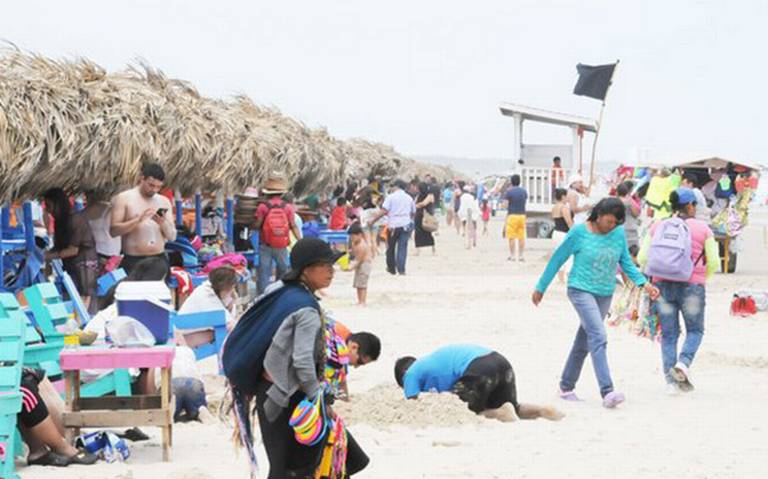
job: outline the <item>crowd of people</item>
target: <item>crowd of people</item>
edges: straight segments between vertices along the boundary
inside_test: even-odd
[[[460,180],[439,184],[436,178],[384,181],[377,178],[339,188],[323,201],[310,197],[295,205],[286,181],[275,175],[264,184],[251,226],[259,235],[255,301],[242,315],[238,307],[239,273],[229,265],[210,269],[207,280],[185,297],[178,313],[224,311],[228,332],[221,362],[230,384],[239,430],[254,467],[250,415],[253,400],[270,467],[269,477],[348,477],[365,468],[370,460],[331,405],[337,400],[348,400],[347,370],[379,359],[381,340],[371,332],[351,332],[322,307],[317,298],[333,283],[336,263],[347,254],[358,305],[367,305],[369,283],[381,242],[386,244],[386,272],[405,276],[411,235],[416,253],[427,247],[436,255],[440,212],[470,250],[478,245],[478,221],[483,221],[482,236],[496,211],[507,209],[501,233],[509,245],[508,261],[525,262],[528,193],[516,173],[502,192]],[[707,279],[720,267],[719,255],[710,225],[711,211],[693,176],[683,175],[680,184],[663,197],[651,188],[661,188],[655,176],[643,186],[623,177],[612,195],[592,204],[583,178],[575,174],[566,181],[558,160],[554,161],[552,254],[532,293],[532,302],[538,306],[555,277],[567,283],[567,294],[579,323],[557,387],[562,400],[579,401],[576,388],[587,354],[591,359],[604,407],[615,408],[627,398],[615,389],[608,359],[605,323],[617,286],[639,288],[658,306],[664,379],[671,393],[693,391],[690,369],[703,337]],[[85,328],[103,339],[118,316],[113,293],[99,300],[95,293],[95,278],[118,265],[127,271],[127,281],[167,281],[171,269],[164,245],[178,237],[170,198],[162,194],[165,173],[158,164],[144,165],[138,185],[115,196],[110,203],[93,193],[82,210],[73,207],[71,197],[61,190],[49,190],[42,197],[47,218],[43,223],[54,239],[45,254],[47,259],[61,259],[93,317]],[[513,366],[497,351],[475,344],[450,344],[420,359],[405,355],[394,363],[394,379],[409,400],[432,391],[455,393],[473,412],[504,421],[543,418],[557,421],[564,416],[555,408],[519,402]],[[63,441],[59,404],[45,393],[49,385],[44,373],[29,370],[22,385],[34,399],[19,415],[30,450],[29,463],[50,465],[91,464],[97,459]],[[177,349],[172,387],[176,401],[175,421],[209,420],[206,393],[193,350],[214,340],[212,329],[175,330]],[[312,221],[319,221],[331,230],[348,232],[349,246],[340,250],[309,234]],[[157,387],[154,370],[137,370],[134,387],[143,394],[153,394]],[[305,423],[308,417],[323,417],[322,438],[306,439],[301,435],[317,425]],[[678,352],[681,314],[687,334]]]

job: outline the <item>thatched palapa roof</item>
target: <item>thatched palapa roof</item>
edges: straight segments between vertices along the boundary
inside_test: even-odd
[[[133,183],[143,161],[157,161],[165,167],[168,186],[187,194],[197,190],[210,191],[224,189],[232,194],[262,183],[271,172],[280,171],[290,178],[296,194],[328,190],[347,179],[365,177],[372,173],[384,176],[418,171],[431,172],[442,179],[454,175],[437,167],[433,170],[409,160],[389,146],[358,139],[343,142],[322,129],[313,130],[274,109],[257,106],[245,95],[226,100],[205,98],[189,83],[169,77],[144,63],[113,74],[85,59],[58,61],[12,48],[0,51],[0,201],[32,197],[51,187],[62,187],[72,191],[99,190],[110,193]]]

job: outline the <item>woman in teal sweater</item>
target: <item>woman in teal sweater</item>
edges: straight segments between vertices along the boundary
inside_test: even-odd
[[[645,288],[653,300],[658,296],[658,291],[635,266],[628,251],[624,229],[620,226],[626,217],[623,203],[615,198],[604,198],[594,207],[586,223],[573,227],[553,255],[537,284],[532,296],[533,303],[538,306],[547,288],[562,265],[573,255],[573,265],[568,282],[568,296],[580,319],[580,325],[560,380],[560,396],[566,400],[579,400],[574,390],[586,357],[590,353],[605,408],[613,408],[625,400],[624,394],[614,391],[607,360],[607,338],[603,321],[609,310],[616,282],[618,264],[634,283]]]

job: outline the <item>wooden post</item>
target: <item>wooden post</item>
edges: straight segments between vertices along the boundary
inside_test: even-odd
[[[170,420],[169,394],[170,396],[170,367],[163,367],[161,370],[161,408],[165,417]],[[163,461],[166,462],[170,461],[171,429],[172,425],[172,421],[166,421],[162,428],[162,435]]]

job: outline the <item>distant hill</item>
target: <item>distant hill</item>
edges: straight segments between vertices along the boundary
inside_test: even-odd
[[[442,155],[412,155],[412,159],[422,162],[448,166],[471,177],[482,177],[493,174],[510,171],[515,166],[510,158],[479,158],[457,157]],[[615,162],[598,162],[597,167],[597,173],[608,173],[616,168],[620,165]]]
[[[414,155],[410,157],[421,162],[429,163],[448,166],[471,177],[479,176],[481,177],[496,173],[510,170],[512,167],[512,160],[508,158],[477,158],[455,157],[444,155]]]

